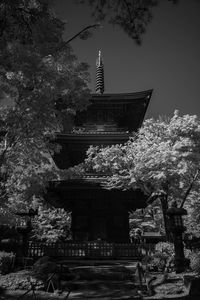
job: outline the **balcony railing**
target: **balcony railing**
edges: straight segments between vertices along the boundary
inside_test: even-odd
[[[30,241],[28,249],[28,256],[33,257],[40,257],[45,255],[53,257],[60,257],[68,259],[138,259],[142,257],[150,252],[154,249],[155,245],[150,244],[138,243],[109,243],[96,241],[90,242],[76,242],[76,241],[61,243],[50,243],[34,242]]]

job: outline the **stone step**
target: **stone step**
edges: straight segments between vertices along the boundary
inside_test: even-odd
[[[134,275],[135,271],[135,268],[131,267],[133,268],[126,267],[122,265],[101,265],[99,266],[79,266],[71,268],[70,269],[72,273],[73,273],[75,278],[82,280],[91,280],[89,281],[96,280],[133,280]]]
[[[125,280],[121,281],[117,280],[107,280],[109,281],[101,280],[91,280],[93,281],[85,280],[77,280],[73,281],[61,281],[61,284],[64,288],[64,286],[69,287],[73,290],[96,290],[94,291],[103,290],[114,290],[118,291],[123,290],[135,290],[135,286],[133,282],[129,280]]]
[[[129,280],[118,281],[120,280],[115,281],[107,280],[109,281],[96,280],[90,281],[80,280],[78,281],[73,281],[65,283],[62,286],[62,290],[66,292],[70,290],[70,295],[71,299],[80,299],[104,299],[108,300],[113,299],[121,299],[119,300],[126,299],[138,299],[138,286],[135,286],[133,282]]]

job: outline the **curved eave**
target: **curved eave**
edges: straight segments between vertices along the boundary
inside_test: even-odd
[[[127,141],[130,136],[130,134],[129,133],[121,134],[108,134],[104,133],[98,134],[77,134],[74,133],[70,134],[58,134],[57,137],[58,140],[66,141],[76,143],[84,143],[84,142],[88,143],[89,140],[92,144],[95,142],[103,143],[109,142],[109,144],[112,139],[113,143],[115,141],[118,143],[123,143]]]
[[[126,202],[126,206],[129,211],[134,210],[137,208],[145,208],[147,204],[148,197],[139,189],[135,190],[123,190],[113,189],[109,190],[102,187],[103,180],[99,178],[100,179],[94,178],[90,178],[90,180],[85,178],[74,179],[63,181],[51,182],[48,191],[51,193],[52,192],[57,195],[61,198],[63,198],[63,204],[67,205],[68,201],[71,203],[74,201],[78,201],[81,199],[85,199],[86,192],[89,196],[90,195],[89,191],[97,193],[95,195],[101,199],[105,197],[106,194],[109,199],[117,200],[115,199],[120,199],[121,201]],[[95,197],[92,199],[95,201]]]
[[[149,98],[150,100],[153,90],[154,89],[149,89],[151,90],[139,91],[141,92],[123,93],[113,93],[105,94],[107,93],[101,94],[91,94],[91,99],[94,100],[127,100],[125,99],[130,100],[147,99]]]
[[[102,189],[102,185],[103,181],[99,179],[94,180],[90,179],[90,180],[82,178],[75,178],[73,179],[66,180],[60,181],[55,181],[51,182],[51,187],[61,190],[74,190],[72,189],[79,190],[98,189]]]

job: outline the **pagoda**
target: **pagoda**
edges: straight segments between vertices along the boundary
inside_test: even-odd
[[[72,221],[71,228],[73,241],[84,242],[100,241],[108,243],[130,243],[129,230],[129,212],[146,206],[146,196],[139,190],[134,191],[108,190],[102,188],[102,181],[106,179],[102,176],[94,173],[87,173],[81,178],[73,179],[65,181],[60,181],[53,184],[48,193],[48,201],[54,205],[64,208],[72,213]],[[64,169],[75,166],[84,161],[87,149],[92,145],[107,146],[117,144],[124,144],[128,139],[132,132],[136,132],[141,126],[152,94],[152,90],[148,90],[139,92],[116,94],[110,94],[104,93],[104,66],[100,50],[96,63],[96,92],[90,96],[89,100],[90,104],[86,111],[78,113],[73,121],[73,128],[70,132],[57,135],[57,141],[62,147],[61,152],[54,157],[56,163],[59,168]]]

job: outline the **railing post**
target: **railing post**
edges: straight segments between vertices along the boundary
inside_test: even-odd
[[[147,255],[152,252],[152,248],[155,245],[143,243],[118,243],[96,242],[87,242],[89,241],[81,242],[73,241],[71,242],[67,242],[59,244],[52,243],[34,242],[29,242],[29,247],[28,252],[29,256],[36,257],[40,257],[44,255],[48,255],[56,257],[61,256],[71,258],[89,258],[93,259],[100,258],[109,258],[116,259],[121,257],[128,258],[137,258],[142,256]]]

